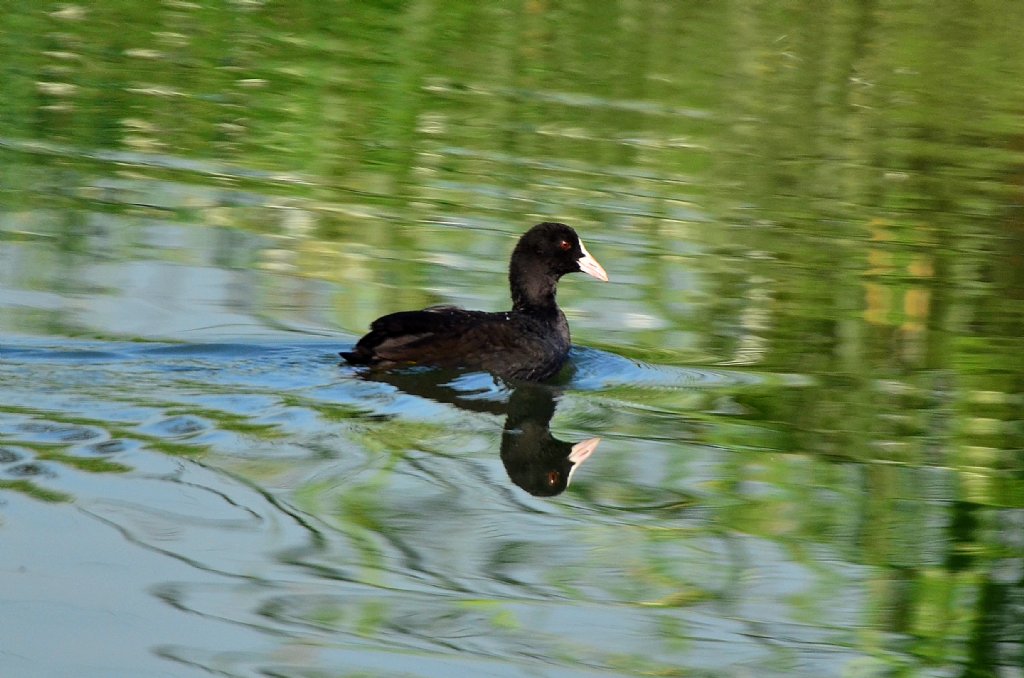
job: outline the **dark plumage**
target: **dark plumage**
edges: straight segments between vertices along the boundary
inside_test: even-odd
[[[520,238],[512,254],[509,266],[509,279],[513,305],[511,311],[494,313],[468,310],[447,306],[395,313],[377,318],[352,351],[340,353],[351,364],[388,368],[403,365],[422,365],[485,370],[505,379],[544,380],[555,374],[563,365],[570,347],[569,323],[555,301],[558,279],[564,274],[581,271],[606,282],[608,275],[588,252],[573,229],[564,224],[545,222],[533,227]]]

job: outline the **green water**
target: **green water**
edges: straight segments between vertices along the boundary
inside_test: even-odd
[[[102,2],[86,4],[8,2],[0,12],[0,610],[0,676],[714,676],[1024,677],[1024,4],[1017,2],[396,2]],[[575,342],[570,367],[548,390],[517,389],[478,374],[369,378],[336,359],[382,313],[445,303],[489,310],[508,309],[505,267],[516,236],[543,219],[573,224],[612,282],[569,275],[559,289]],[[602,439],[564,493],[548,498],[523,491],[524,455],[535,447],[560,453],[589,438]]]

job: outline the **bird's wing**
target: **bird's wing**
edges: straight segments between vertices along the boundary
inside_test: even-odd
[[[505,326],[506,314],[471,311],[448,306],[415,311],[399,312],[384,316],[373,322],[369,333],[358,342],[355,352],[361,355],[373,356],[376,361],[405,362],[418,362],[443,364],[463,361],[463,352],[460,347],[471,346],[478,351],[484,351],[491,347],[512,347],[520,342],[515,333]]]

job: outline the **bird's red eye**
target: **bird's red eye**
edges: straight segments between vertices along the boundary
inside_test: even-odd
[[[559,244],[559,246],[562,251],[568,251],[572,248],[572,244],[567,240],[562,240]]]
[[[552,487],[556,486],[559,482],[560,478],[560,473],[555,470],[548,471],[547,478],[546,478],[548,485]]]

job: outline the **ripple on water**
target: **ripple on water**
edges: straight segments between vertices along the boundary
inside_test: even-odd
[[[23,442],[43,444],[81,443],[105,437],[106,433],[99,428],[42,421],[29,421],[16,426],[15,435]]]
[[[183,343],[178,344],[147,346],[139,348],[131,353],[139,356],[148,357],[221,358],[233,359],[266,356],[277,354],[290,348],[264,344],[222,343],[201,343],[197,344]]]
[[[192,436],[211,429],[211,424],[197,417],[188,415],[178,415],[164,418],[141,427],[142,432],[165,438],[183,438]]]
[[[455,395],[448,400],[404,392],[399,384],[369,381],[350,368],[338,368],[334,342],[295,345],[132,345],[91,343],[88,353],[122,356],[117,364],[85,358],[68,370],[68,350],[38,351],[32,357],[33,388],[42,386],[44,412],[19,406],[29,392],[1,394],[0,433],[12,433],[26,448],[0,448],[0,479],[72,492],[76,505],[126,536],[126,543],[189,565],[200,577],[154,580],[141,587],[176,610],[317,643],[339,655],[351,653],[356,666],[408,669],[407,653],[436,662],[438,676],[450,676],[452,653],[481,675],[522,675],[535,669],[574,676],[575,663],[550,658],[582,653],[591,658],[596,675],[620,669],[620,660],[605,651],[624,630],[639,637],[648,632],[646,611],[623,602],[603,581],[620,577],[619,562],[602,561],[590,542],[567,540],[565,534],[643,528],[672,518],[678,524],[699,520],[691,495],[663,488],[641,495],[634,484],[626,502],[584,482],[562,503],[535,501],[509,485],[498,454],[502,422],[492,413],[509,399],[509,390],[483,373],[456,374],[439,385]],[[638,362],[597,349],[575,348],[568,392],[559,402],[561,421],[589,434],[603,435],[611,414],[642,398],[683,389],[763,383],[764,375],[705,368],[678,368]],[[195,644],[163,646],[156,651],[181,660],[238,667],[238,661]],[[574,639],[570,653],[562,630],[595,621],[610,637]],[[255,652],[245,659],[267,674],[281,665],[278,656]],[[666,432],[666,446],[679,444],[677,417]],[[81,465],[74,453],[100,463],[122,454],[107,467]],[[132,466],[120,474],[97,472],[126,461]],[[173,455],[203,448],[201,462]],[[699,557],[685,553],[672,562],[699,563]],[[28,442],[61,451],[46,457]],[[521,628],[520,618],[539,627]],[[417,675],[433,674],[417,665]]]
[[[91,454],[102,456],[107,456],[126,453],[137,450],[141,447],[141,441],[121,438],[114,438],[91,444],[86,446],[85,450]]]
[[[79,347],[72,348],[26,347],[8,346],[3,347],[0,353],[0,359],[7,361],[36,361],[59,362],[99,362],[125,360],[129,354],[110,349]]]
[[[21,454],[8,447],[0,447],[0,464],[9,464],[17,462],[23,458]]]
[[[4,470],[6,475],[16,478],[56,478],[57,474],[55,470],[48,465],[38,462],[28,462],[9,467]]]
[[[703,367],[680,367],[654,364],[631,359],[598,349],[574,346],[571,355],[574,371],[568,384],[570,388],[585,391],[595,391],[622,386],[652,389],[663,389],[710,387],[766,383],[768,375],[724,369],[715,369]]]

